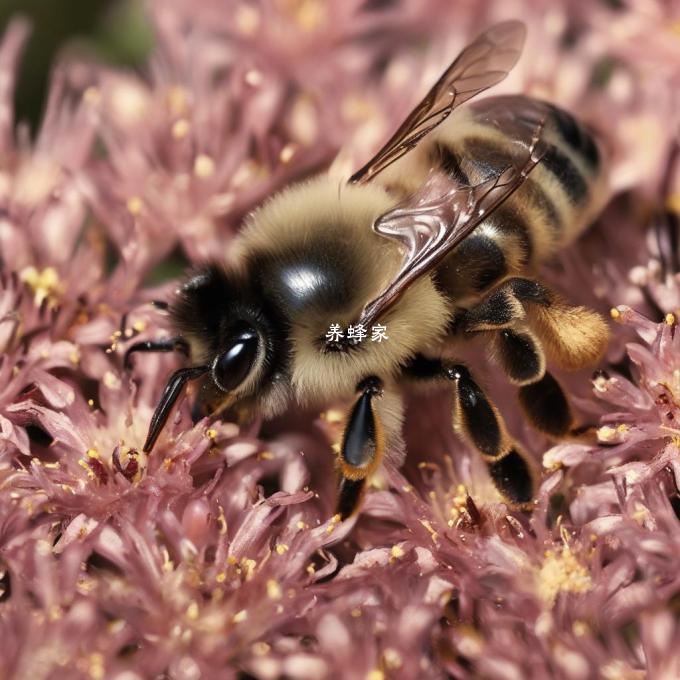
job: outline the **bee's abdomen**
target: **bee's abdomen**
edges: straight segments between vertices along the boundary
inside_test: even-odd
[[[526,159],[533,132],[537,130],[536,120],[543,120],[541,136],[545,151],[539,164],[517,190],[495,211],[446,259],[437,275],[440,284],[457,297],[484,290],[490,283],[530,264],[542,261],[576,238],[601,207],[604,171],[602,154],[593,135],[569,113],[551,104],[521,96],[502,96],[485,99],[466,107],[453,117],[438,136],[432,150],[433,162],[458,183],[474,185],[496,176],[505,169]]]

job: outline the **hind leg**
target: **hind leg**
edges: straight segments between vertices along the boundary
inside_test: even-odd
[[[491,336],[491,353],[511,382],[519,387],[519,401],[528,419],[536,429],[555,439],[583,435],[584,427],[576,428],[567,398],[556,379],[546,371],[546,355],[551,362],[568,370],[576,370],[592,364],[603,354],[608,338],[608,331],[602,317],[587,308],[571,306],[544,285],[530,279],[514,278],[506,281],[471,309],[459,311],[454,319],[453,328],[456,339],[485,332]]]
[[[505,501],[514,507],[527,509],[531,507],[537,480],[536,468],[529,457],[508,433],[501,414],[472,376],[466,366],[459,364],[448,364],[438,359],[433,359],[418,355],[404,367],[404,374],[410,378],[431,381],[444,379],[453,382],[454,396],[453,423],[454,429],[476,449],[486,464],[493,482]]]

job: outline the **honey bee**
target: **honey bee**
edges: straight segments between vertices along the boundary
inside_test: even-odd
[[[339,487],[337,511],[345,519],[359,509],[367,481],[386,459],[399,466],[404,460],[402,391],[412,382],[449,384],[454,396],[452,422],[457,432],[483,457],[495,485],[510,506],[529,509],[538,479],[534,463],[508,431],[501,414],[465,365],[455,359],[456,347],[479,335],[487,339],[490,356],[518,389],[519,402],[531,425],[556,440],[577,432],[567,398],[546,364],[573,371],[598,362],[608,344],[608,326],[596,312],[570,304],[534,276],[538,265],[574,240],[597,214],[604,202],[606,179],[604,152],[594,135],[567,111],[528,96],[497,96],[466,103],[504,78],[520,56],[525,36],[524,24],[513,20],[493,26],[468,44],[381,150],[345,184],[324,175],[288,187],[250,214],[227,262],[210,263],[189,277],[168,305],[176,338],[135,343],[127,352],[126,364],[133,352],[182,350],[191,364],[172,373],[151,421],[144,451],[151,451],[185,383],[202,378],[201,399],[216,415],[235,405],[270,419],[293,404],[321,407],[339,399],[352,400],[338,457]],[[379,322],[388,332],[388,341],[377,343],[344,336],[327,337],[329,326],[367,328]]]

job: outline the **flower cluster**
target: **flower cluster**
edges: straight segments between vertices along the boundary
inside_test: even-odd
[[[257,0],[152,0],[146,4],[157,46],[142,75],[82,60],[57,63],[42,126],[33,142],[14,120],[12,100],[17,64],[30,28],[21,19],[9,24],[0,49],[0,676],[18,678],[295,678],[604,678],[678,678],[680,573],[680,307],[678,127],[680,120],[680,14],[662,1],[595,2],[524,0],[513,2]],[[220,421],[192,423],[188,401],[181,402],[152,456],[141,451],[149,420],[174,358],[147,354],[126,373],[122,359],[131,342],[169,334],[163,311],[150,303],[175,287],[150,283],[158,264],[175,251],[190,263],[225,254],[244,214],[283,184],[328,166],[342,175],[364,162],[473,33],[511,14],[526,21],[529,33],[525,56],[498,91],[523,91],[572,108],[605,136],[611,161],[612,200],[594,228],[542,274],[576,302],[612,312],[614,334],[607,360],[595,376],[562,376],[583,422],[597,421],[597,442],[551,444],[521,429],[507,385],[494,388],[510,427],[543,462],[542,485],[531,516],[504,506],[479,459],[452,435],[449,398],[441,393],[410,395],[405,428],[410,457],[401,471],[387,466],[373,478],[361,516],[344,523],[332,515],[336,483],[333,449],[345,416],[332,405],[318,418],[296,413],[265,428]]]

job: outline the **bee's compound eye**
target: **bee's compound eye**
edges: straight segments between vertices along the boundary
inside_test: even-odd
[[[250,326],[244,324],[234,331],[228,338],[225,351],[218,355],[213,362],[212,369],[213,378],[218,387],[226,392],[233,390],[243,382],[251,371],[257,357],[259,340],[256,330]]]

